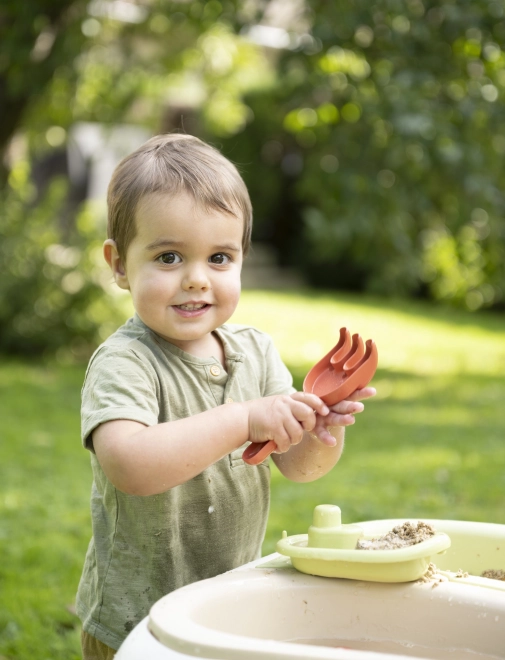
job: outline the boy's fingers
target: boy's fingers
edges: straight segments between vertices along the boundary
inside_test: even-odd
[[[290,419],[285,421],[284,427],[289,437],[291,445],[295,445],[301,442],[304,434],[304,430],[302,426],[299,422],[294,419]]]
[[[340,414],[332,411],[327,417],[321,419],[310,433],[315,436],[324,444],[331,446],[335,446],[335,439],[331,434],[329,429],[333,427],[344,427],[353,425],[356,421],[353,414]]]
[[[311,433],[311,435],[316,436],[317,440],[318,440],[323,444],[331,447],[336,445],[336,440],[332,434],[330,433],[328,429],[323,426],[317,425]]]
[[[298,428],[301,424],[304,430],[311,431],[314,427],[316,423],[316,413],[311,407],[306,404],[299,401],[292,404],[292,412],[294,419],[298,424]]]
[[[366,387],[360,390],[357,390],[351,395],[346,399],[349,401],[361,401],[359,400],[370,398],[376,395],[376,389],[373,387]]]
[[[320,415],[325,416],[329,413],[329,409],[327,405],[317,396],[315,394],[302,392],[295,392],[290,396],[295,400],[305,404]]]
[[[273,451],[276,453],[283,453],[288,450],[291,445],[290,439],[289,435],[284,428],[275,434],[274,441],[276,444],[276,449]]]
[[[284,420],[283,428],[275,435],[274,440],[277,446],[275,453],[283,453],[289,450],[291,446],[298,444],[303,438],[303,429],[299,422],[294,418]]]
[[[332,434],[327,430],[325,428],[318,436],[319,440],[325,445],[327,446],[334,447],[336,444],[336,440]]]
[[[361,402],[355,401],[346,400],[334,405],[331,409],[331,413],[335,413],[340,415],[355,414],[362,412],[364,410],[364,406]],[[326,425],[330,424],[327,421]]]
[[[324,420],[324,425],[327,429],[334,426],[346,426],[354,424],[356,420],[354,414],[350,413],[332,413],[329,417]]]

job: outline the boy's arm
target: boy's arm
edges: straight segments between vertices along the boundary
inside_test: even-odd
[[[272,454],[273,459],[280,472],[287,478],[296,482],[308,482],[316,480],[328,473],[336,464],[342,455],[344,445],[345,427],[355,423],[354,415],[363,411],[364,407],[360,400],[372,397],[376,393],[375,388],[367,387],[354,393],[348,400],[340,402],[331,408],[328,416],[317,415],[316,427],[310,432],[306,432],[302,442],[291,447],[287,453]]]
[[[211,465],[248,441],[261,442],[271,439],[275,441],[280,451],[285,451],[302,440],[305,430],[312,430],[317,422],[316,415],[327,415],[329,411],[325,404],[315,395],[301,393],[295,398],[288,395],[273,396],[240,403],[233,403],[222,405],[191,417],[152,426],[145,426],[138,422],[120,419],[101,424],[93,431],[93,447],[101,466],[109,480],[121,491],[135,495],[151,495],[163,492],[183,483],[194,477]]]
[[[329,472],[339,460],[343,451],[345,431],[343,427],[334,427],[332,434],[336,442],[334,446],[323,445],[312,433],[306,432],[303,441],[298,445],[291,448],[287,453],[280,454],[272,453],[272,459],[284,477],[294,482],[305,483],[317,480]]]

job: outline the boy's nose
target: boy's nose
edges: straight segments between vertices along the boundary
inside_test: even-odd
[[[210,283],[204,268],[200,266],[194,266],[187,269],[183,279],[182,285],[185,290],[208,290],[210,287]]]

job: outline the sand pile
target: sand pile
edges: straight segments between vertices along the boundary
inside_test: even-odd
[[[401,525],[395,527],[385,535],[377,539],[365,540],[359,540],[355,549],[364,550],[384,550],[399,549],[418,544],[429,539],[435,535],[435,529],[427,523],[420,521],[416,523],[406,522]]]

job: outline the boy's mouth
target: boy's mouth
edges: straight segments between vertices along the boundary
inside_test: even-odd
[[[175,305],[175,307],[184,311],[194,311],[202,309],[208,306],[208,304],[206,303],[187,303],[189,304]]]

